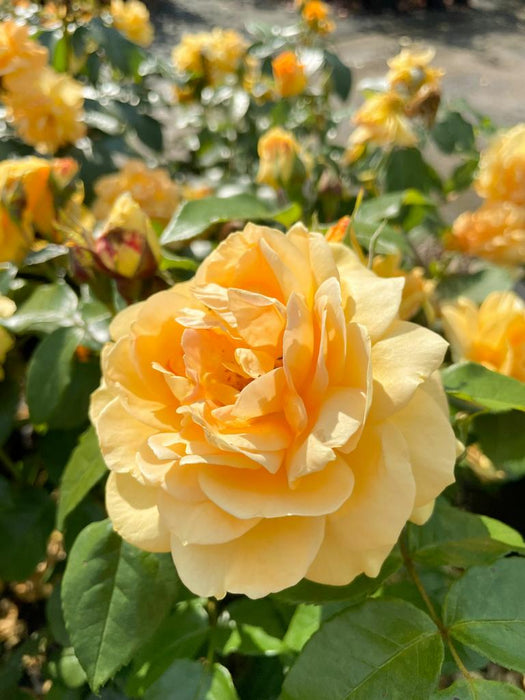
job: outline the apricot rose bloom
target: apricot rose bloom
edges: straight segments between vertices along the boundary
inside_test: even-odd
[[[447,405],[437,372],[448,344],[436,333],[398,319],[403,280],[380,278],[364,267],[350,250],[296,224],[287,234],[252,224],[231,235],[202,264],[195,277],[123,310],[111,324],[112,342],[102,351],[103,382],[92,398],[91,415],[110,474],[106,494],[108,512],[116,530],[127,541],[147,551],[170,551],[181,579],[196,595],[223,597],[228,591],[256,598],[291,586],[304,577],[326,584],[345,584],[362,572],[375,577],[407,521],[425,522],[440,491],[454,480],[455,440],[448,419]]]
[[[525,381],[525,302],[513,292],[496,292],[490,293],[479,307],[469,299],[460,297],[453,303],[443,305],[442,310],[443,324],[446,335],[450,342],[453,355],[456,360],[470,360],[481,364],[494,371]]]
[[[301,6],[301,15],[308,28],[314,32],[323,35],[333,32],[335,28],[335,24],[331,19],[331,12],[329,6],[325,3],[319,0],[309,0]]]
[[[478,176],[474,184],[479,195],[491,201],[507,201],[525,207],[525,123],[522,123],[496,137],[485,152],[481,156]]]
[[[282,97],[292,97],[301,94],[305,89],[307,85],[307,80],[303,65],[299,60],[293,51],[284,51],[272,60],[272,68],[275,84],[276,92]]]
[[[259,166],[257,177],[257,182],[266,184],[276,189],[286,186],[295,180],[301,183],[311,169],[311,160],[302,150],[300,145],[291,132],[285,130],[280,127],[274,127],[260,137],[258,144]]]
[[[154,36],[154,32],[153,27],[150,21],[150,15],[146,5],[138,0],[111,0],[110,10],[115,28],[131,41],[141,46],[146,47],[152,43]]]
[[[0,22],[0,80],[4,89],[9,81],[10,77],[23,74],[28,75],[43,68],[47,64],[48,50],[30,38],[28,28],[11,20]]]
[[[46,66],[29,80],[23,73],[12,76],[9,82],[9,91],[3,98],[8,110],[8,114],[21,138],[43,154],[53,154],[61,147],[74,142],[86,134],[86,125],[82,120],[84,103],[82,84],[67,75],[58,73]]]
[[[525,264],[525,207],[507,201],[499,202],[486,201],[480,208],[473,212],[464,212],[454,222],[451,232],[444,241],[449,249],[460,251],[468,255],[478,256],[499,264],[510,265]]]

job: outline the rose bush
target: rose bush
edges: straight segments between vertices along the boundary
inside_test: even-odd
[[[435,497],[452,481],[456,442],[448,420],[446,401],[436,373],[447,347],[440,335],[398,319],[403,284],[400,279],[381,279],[363,267],[351,251],[297,225],[285,235],[275,230],[251,225],[231,236],[204,262],[192,282],[180,284],[122,312],[111,325],[113,342],[103,351],[103,384],[93,397],[91,413],[106,463],[112,471],[107,484],[107,508],[115,528],[127,541],[148,551],[170,551],[182,580],[197,595],[222,597],[229,591],[257,598],[297,583],[302,577],[328,584],[346,584],[363,571],[375,577],[408,519],[421,523],[429,517]]]

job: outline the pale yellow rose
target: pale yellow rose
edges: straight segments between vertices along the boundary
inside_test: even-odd
[[[469,299],[460,297],[453,303],[443,305],[441,309],[445,333],[450,342],[454,360],[470,360],[481,364],[494,371],[525,381],[525,302],[512,291],[491,293],[479,307]]]
[[[335,24],[331,18],[331,10],[327,4],[319,0],[308,0],[303,4],[301,4],[301,15],[308,28],[314,32],[322,35],[333,32],[335,28]]]
[[[477,210],[473,212],[464,212],[455,220],[451,232],[445,240],[446,245],[449,249],[457,250],[469,255],[478,256],[500,264],[516,265],[525,263],[525,207],[516,205],[511,202],[488,201]]]
[[[115,275],[131,279],[151,276],[157,269],[161,256],[160,245],[149,218],[132,198],[130,194],[126,192],[117,199],[101,232],[94,242],[94,251],[102,264],[109,272]]]
[[[282,97],[292,97],[303,93],[307,85],[307,78],[305,73],[304,66],[299,60],[293,51],[284,51],[272,60],[272,68],[275,84],[277,94]]]
[[[86,134],[86,125],[82,122],[83,110],[83,92],[81,84],[67,75],[58,73],[47,66],[29,79],[21,73],[11,77],[9,83],[9,91],[3,98],[8,110],[8,114],[21,138],[42,153],[54,153],[61,147],[74,142]]]
[[[260,137],[258,144],[259,166],[257,177],[257,182],[266,184],[276,189],[287,186],[292,180],[303,181],[311,168],[311,162],[307,155],[303,152],[299,144],[291,132],[285,130],[280,127],[274,127]]]
[[[412,95],[425,86],[431,86],[439,89],[441,79],[444,74],[443,70],[428,66],[435,56],[435,51],[429,48],[424,50],[414,50],[404,49],[396,56],[387,61],[390,69],[387,75],[387,80],[392,88],[406,89],[408,93]]]
[[[5,375],[3,367],[8,351],[14,346],[14,340],[7,330],[0,326],[0,382],[4,379]],[[11,317],[16,310],[16,305],[12,300],[4,296],[0,296],[0,319]]]
[[[435,497],[452,481],[456,445],[438,372],[447,344],[438,334],[398,319],[403,280],[381,278],[363,266],[350,250],[296,224],[287,234],[250,223],[243,231],[231,234],[203,263],[192,281],[176,285],[120,312],[111,325],[112,342],[102,351],[103,382],[92,398],[91,414],[109,474],[106,503],[114,527],[128,542],[148,551],[171,551],[180,578],[196,595],[222,597],[229,591],[257,598],[293,585],[304,577],[324,584],[344,585],[362,572],[375,577],[408,519],[421,523],[430,515]]]
[[[190,78],[203,80],[205,84],[216,86],[224,82],[227,76],[233,74],[239,69],[248,47],[247,42],[235,30],[215,28],[210,32],[204,32],[183,35],[181,42],[173,49],[172,60],[175,67],[180,73],[190,74]]]
[[[150,21],[150,15],[146,5],[138,0],[111,0],[110,10],[115,28],[131,41],[141,46],[146,47],[152,43],[154,36],[154,32],[153,27]]]
[[[112,206],[123,192],[129,192],[133,198],[150,218],[162,224],[166,224],[173,214],[180,200],[179,188],[171,179],[167,170],[162,168],[150,168],[141,160],[130,159],[119,172],[104,176],[98,179],[95,185],[95,191],[97,198],[93,206],[93,210],[97,219],[104,220],[109,216]]]
[[[397,92],[391,92],[376,94],[368,98],[355,114],[352,121],[358,126],[351,134],[346,154],[346,160],[350,162],[357,159],[361,154],[365,144],[371,143],[377,146],[388,147],[396,146],[409,147],[417,144],[417,138],[405,113],[405,103],[403,99]]]
[[[478,176],[474,183],[475,188],[479,195],[489,200],[505,200],[525,207],[525,123],[521,123],[496,137],[485,152],[481,154]]]
[[[8,87],[10,77],[18,75],[26,75],[30,76],[35,72],[39,72],[47,63],[49,51],[30,38],[27,26],[20,25],[11,20],[0,22],[0,85],[4,88]]]
[[[415,267],[409,270],[400,268],[401,256],[398,252],[390,255],[378,255],[374,257],[372,264],[373,271],[382,278],[396,277],[404,279],[403,293],[399,313],[401,319],[409,320],[418,313],[419,309],[424,308],[427,314],[433,316],[430,300],[435,288],[435,282],[425,278],[424,271],[422,267]]]

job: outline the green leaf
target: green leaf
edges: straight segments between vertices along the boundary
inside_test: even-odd
[[[315,605],[301,604],[296,609],[293,616],[283,641],[285,646],[292,651],[296,652],[300,652],[310,637],[320,628],[322,611],[320,606]]]
[[[459,296],[465,296],[479,304],[483,302],[488,295],[493,291],[506,291],[512,289],[515,283],[515,276],[508,269],[494,265],[485,267],[475,272],[450,275],[441,280],[437,288],[437,293],[442,300],[454,300]]]
[[[145,693],[144,700],[166,700],[174,696],[175,691],[177,700],[239,700],[228,670],[219,664],[214,664],[211,670],[200,662],[181,659],[175,661],[170,667]]]
[[[139,67],[146,57],[146,53],[138,46],[124,37],[121,33],[112,27],[107,26],[101,19],[97,17],[90,22],[89,27],[93,37],[104,51],[109,62],[126,76],[140,79]]]
[[[465,120],[459,112],[455,111],[451,111],[435,125],[431,133],[432,138],[441,150],[446,154],[472,152],[475,148],[475,139],[473,127],[469,122]]]
[[[431,519],[423,526],[408,525],[408,543],[411,556],[417,561],[428,566],[452,566],[460,568],[467,568],[474,565],[490,564],[510,552],[525,552],[525,543],[520,534],[505,524],[491,518],[464,512],[449,505],[444,501],[438,501]]]
[[[8,375],[0,382],[0,447],[4,445],[10,434],[15,420],[15,416],[21,392],[17,381]]]
[[[377,224],[386,219],[395,219],[401,216],[402,211],[405,206],[434,206],[432,202],[427,197],[417,190],[413,189],[410,189],[397,192],[393,192],[369,199],[365,200],[360,206],[354,219]]]
[[[47,542],[53,528],[55,512],[54,502],[46,492],[41,488],[11,486],[6,480],[0,477],[0,531],[3,535],[0,539],[0,578],[7,581],[18,581],[27,579],[33,572],[37,564],[45,559]]]
[[[63,529],[65,518],[83,499],[91,489],[104,475],[108,471],[100,451],[96,434],[94,428],[90,427],[81,437],[78,445],[71,456],[67,464],[61,480],[60,491],[57,514],[57,528]]]
[[[432,190],[442,191],[442,184],[438,174],[423,158],[420,151],[416,148],[396,148],[389,155],[387,162],[385,174],[385,187],[388,192],[396,192],[402,190],[413,188],[421,191],[427,193]]]
[[[78,302],[77,296],[71,288],[65,283],[39,285],[27,300],[20,306],[15,314],[9,318],[2,321],[2,325],[15,333],[33,332],[47,334],[60,327],[73,325]]]
[[[59,328],[53,332],[42,341],[34,353],[28,366],[26,395],[31,421],[36,424],[46,423],[50,419],[58,405],[71,380],[72,367],[74,354],[83,334],[81,328]]]
[[[179,591],[179,582],[170,556],[141,551],[123,541],[112,529],[109,520],[89,524],[77,538],[69,555],[62,586],[63,610],[67,628],[76,654],[87,675],[89,683],[95,692],[125,664],[156,630],[170,609]]]
[[[63,647],[70,647],[70,640],[65,625],[62,609],[61,598],[61,583],[54,586],[51,594],[46,603],[46,617],[50,631],[55,641]]]
[[[352,582],[345,586],[334,586],[320,584],[304,579],[294,586],[273,595],[277,598],[291,604],[304,603],[314,603],[319,604],[337,601],[343,601],[353,604],[361,602],[374,593],[383,583],[387,579],[400,568],[402,561],[400,553],[396,548],[384,562],[377,577],[371,578],[363,574],[359,576]]]
[[[283,638],[287,628],[287,624],[277,607],[276,601],[270,598],[255,601],[244,598],[233,601],[227,608],[228,620],[226,631],[226,642],[220,647],[220,652],[225,655],[235,652],[247,655],[270,655],[280,653],[283,649]]]
[[[326,622],[307,644],[290,671],[284,682],[282,700],[318,700],[323,697],[332,700],[367,700],[383,697],[387,688],[389,700],[402,700],[428,697],[436,685],[443,660],[443,644],[437,628],[428,616],[405,601],[371,600],[359,606],[350,608]]]
[[[495,413],[514,409],[525,412],[525,383],[499,373],[487,369],[482,365],[471,362],[466,362],[450,366],[441,372],[445,389],[452,397],[471,404],[478,409],[485,409]]]
[[[443,621],[452,637],[503,666],[525,673],[525,656],[523,652],[523,642],[525,638],[525,598],[523,594],[525,587],[525,559],[513,557],[499,561],[488,567],[475,567],[468,570],[457,582],[452,585],[446,598],[443,610]]]
[[[507,683],[476,678],[468,679],[462,679],[457,681],[451,686],[432,695],[430,700],[523,700],[524,695],[522,690],[517,687]]]
[[[216,224],[236,219],[252,221],[271,218],[274,211],[266,204],[251,194],[244,193],[228,197],[208,197],[183,203],[165,229],[161,238],[161,244],[175,246],[188,242],[204,233]]]
[[[340,59],[335,53],[325,50],[324,53],[324,59],[325,65],[329,68],[331,73],[330,77],[333,84],[334,91],[341,100],[345,101],[348,97],[350,93],[352,85],[352,75],[351,71]]]
[[[184,658],[194,658],[201,650],[209,635],[210,630],[208,616],[199,600],[179,603],[174,612],[164,620],[156,632],[146,644],[142,646],[133,659],[133,664],[126,688],[126,692],[133,697],[137,696],[141,697],[147,688],[151,685],[166,671],[175,659]]]
[[[74,355],[71,364],[70,380],[55,409],[46,422],[50,428],[69,429],[81,427],[88,422],[88,412],[91,395],[100,383],[100,366],[98,357],[93,357],[83,362]]]
[[[410,252],[410,247],[404,235],[391,226],[362,221],[356,219],[353,224],[354,229],[358,242],[367,249],[369,249],[371,240],[378,230],[381,229],[379,236],[375,239],[374,248],[374,252],[387,255],[399,251]]]
[[[482,450],[498,469],[504,470],[509,477],[520,478],[525,475],[525,413],[517,411],[493,415],[483,414],[476,417],[473,424],[477,439]]]
[[[470,157],[454,169],[451,175],[445,182],[445,192],[448,194],[452,192],[459,192],[465,190],[471,185],[478,167],[479,161],[479,155],[475,153],[474,157]]]

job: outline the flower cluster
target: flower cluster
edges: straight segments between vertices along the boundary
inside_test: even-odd
[[[47,66],[48,51],[30,39],[27,27],[18,26],[14,21],[8,20],[0,24],[0,69],[1,89],[0,98],[7,107],[8,119],[12,121],[21,138],[42,154],[54,154],[60,147],[74,142],[86,133],[86,127],[82,121],[83,99],[82,85],[67,75],[57,73],[53,68]]]
[[[353,121],[357,128],[351,134],[345,158],[350,162],[357,160],[363,153],[367,144],[384,147],[400,146],[404,147],[417,145],[418,138],[413,126],[414,120],[419,120],[428,126],[433,124],[439,104],[441,92],[440,83],[443,71],[429,65],[434,57],[434,51],[430,49],[422,51],[411,51],[404,49],[400,54],[388,61],[389,71],[386,77],[387,91],[369,94],[364,104],[354,115]]]
[[[138,0],[111,0],[110,9],[114,27],[131,41],[141,46],[147,47],[152,43],[154,36],[154,32],[153,27],[150,21],[150,16],[146,5]]]
[[[519,124],[513,128],[497,136],[480,158],[478,179],[474,182],[477,193],[486,200],[477,211],[462,213],[454,223],[448,243],[451,248],[470,255],[479,256],[495,262],[510,265],[525,264],[525,124]]]

